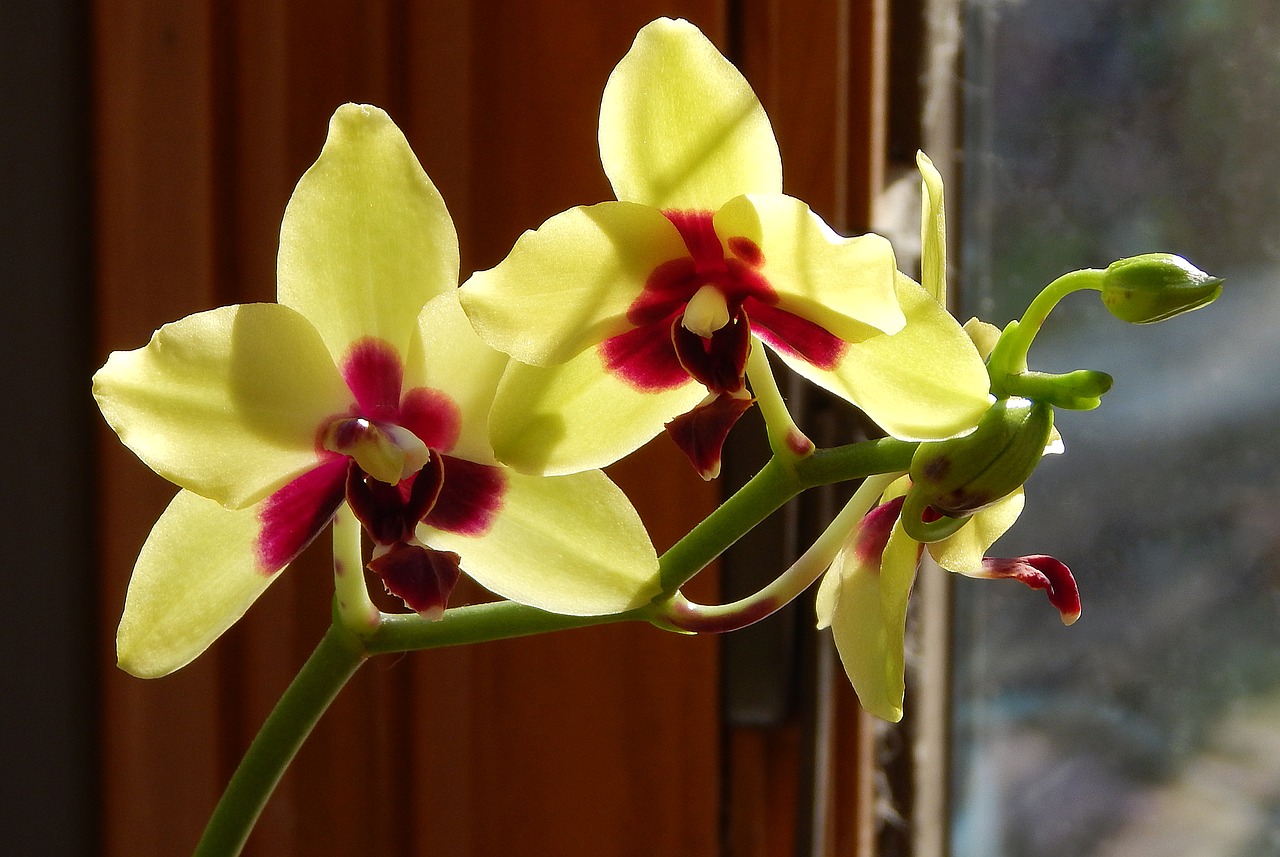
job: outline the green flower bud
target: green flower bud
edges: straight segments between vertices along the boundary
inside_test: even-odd
[[[1101,290],[1102,300],[1112,314],[1129,323],[1143,324],[1161,321],[1206,305],[1216,299],[1221,293],[1223,280],[1201,271],[1179,256],[1163,253],[1153,253],[1123,259],[1113,263],[1105,270]]]
[[[1005,378],[1004,389],[1008,394],[1043,401],[1056,407],[1078,410],[1090,410],[1100,406],[1101,396],[1112,388],[1113,378],[1106,373],[1094,370],[1077,370],[1063,374],[1054,374],[1028,371]]]
[[[1053,410],[1047,402],[1016,398],[1002,399],[991,407],[972,433],[956,439],[921,444],[914,455],[909,469],[912,485],[903,506],[902,521],[907,534],[917,541],[930,542],[946,537],[963,523],[963,519],[1003,498],[1020,487],[1034,470],[1044,453],[1053,425]],[[931,522],[924,520],[928,509],[945,517]]]

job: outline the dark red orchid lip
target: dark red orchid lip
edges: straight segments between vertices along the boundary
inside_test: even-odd
[[[1018,580],[1033,589],[1044,589],[1051,604],[1059,610],[1064,624],[1072,624],[1080,617],[1082,607],[1077,584],[1068,566],[1050,555],[1029,555],[1015,558],[984,558],[982,576],[989,579],[1004,578]]]
[[[421,545],[400,543],[381,553],[367,564],[370,569],[379,575],[387,592],[401,599],[410,610],[433,619],[439,619],[446,609],[449,597],[461,576],[460,556],[454,552],[431,549]]]
[[[666,430],[703,479],[709,480],[719,476],[723,446],[729,432],[740,417],[753,405],[755,400],[746,393],[740,396],[721,394],[667,423]]]

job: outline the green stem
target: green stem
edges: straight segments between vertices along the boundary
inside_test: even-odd
[[[1100,291],[1106,272],[1100,269],[1082,269],[1062,275],[1045,287],[1030,304],[1020,320],[1011,323],[1006,327],[989,358],[988,366],[993,385],[993,394],[999,396],[1005,393],[1004,387],[1005,379],[1028,371],[1027,356],[1033,341],[1050,313],[1065,296],[1079,290],[1090,289]]]
[[[769,445],[774,455],[786,459],[802,458],[813,453],[815,446],[796,424],[785,403],[772,370],[765,347],[758,338],[753,337],[747,364],[747,375],[765,423]]]
[[[705,605],[690,601],[678,592],[662,606],[663,611],[657,621],[674,629],[699,633],[720,633],[740,629],[763,619],[795,599],[829,567],[850,533],[888,486],[900,473],[890,473],[868,477],[824,531],[802,555],[781,575],[756,593],[734,602],[721,605]]]
[[[368,654],[394,653],[439,648],[560,631],[631,620],[647,620],[653,613],[648,606],[624,613],[592,616],[573,616],[557,614],[509,601],[501,601],[447,609],[440,620],[430,620],[416,614],[384,614],[380,628],[364,642]]]
[[[662,593],[649,605],[626,613],[603,616],[565,616],[510,602],[500,602],[447,609],[442,620],[432,621],[414,614],[383,615],[379,629],[364,641],[368,654],[412,651],[551,632],[627,620],[661,620],[662,608],[675,592],[741,537],[804,489],[830,483],[907,470],[917,443],[883,439],[816,451],[813,456],[790,464],[773,458],[750,481],[659,558]]]
[[[367,657],[357,638],[335,621],[285,692],[253,741],[219,801],[194,853],[196,857],[232,857],[239,854],[265,804],[286,768],[325,710]]]
[[[362,527],[348,504],[344,502],[340,507],[332,524],[336,611],[342,623],[354,633],[360,636],[367,636],[378,628],[381,614],[370,598],[364,575],[364,562],[362,544]]]

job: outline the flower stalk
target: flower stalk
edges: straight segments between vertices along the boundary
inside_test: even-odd
[[[333,558],[335,589],[335,611],[342,624],[351,632],[362,637],[367,636],[377,630],[382,614],[370,598],[363,572],[364,565],[362,545],[362,533],[360,523],[348,504],[343,503],[336,514],[332,527],[333,537]]]
[[[883,491],[900,474],[891,473],[868,476],[840,512],[806,551],[782,574],[756,593],[734,602],[722,605],[704,605],[691,601],[678,592],[662,605],[662,614],[655,622],[675,630],[697,633],[721,633],[740,629],[767,617],[799,596],[829,567],[851,531],[870,510]]]
[[[753,340],[746,368],[747,377],[765,423],[768,441],[774,455],[784,459],[800,459],[812,454],[816,447],[795,422],[782,396],[767,355],[759,340]]]
[[[232,857],[240,853],[258,817],[284,772],[324,712],[368,656],[357,638],[336,620],[276,705],[247,751],[215,809],[194,853],[195,857]]]

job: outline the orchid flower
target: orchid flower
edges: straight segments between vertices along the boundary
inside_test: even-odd
[[[780,154],[768,118],[746,80],[691,23],[663,18],[644,27],[612,73],[603,93],[599,132],[602,164],[619,201],[569,209],[523,235],[499,266],[473,275],[461,289],[463,307],[483,339],[515,358],[500,385],[489,425],[497,458],[525,472],[567,473],[616,461],[666,428],[706,479],[717,475],[723,436],[753,402],[746,385],[749,356],[763,341],[799,374],[859,406],[890,434],[903,439],[943,439],[970,429],[988,404],[989,383],[979,357],[954,320],[922,288],[897,271],[891,246],[881,236],[840,237],[801,201],[782,194]],[[795,439],[799,454],[813,447],[802,436]]]
[[[165,675],[194,659],[240,616],[346,502],[375,546],[368,566],[413,612],[438,617],[461,570],[500,596],[546,610],[576,615],[612,614],[647,603],[658,591],[656,554],[632,506],[598,470],[551,479],[522,475],[497,464],[487,440],[488,409],[508,359],[478,340],[457,301],[458,251],[456,232],[443,201],[395,124],[378,108],[346,104],[334,114],[321,156],[301,179],[284,214],[278,263],[278,303],[225,306],[166,325],[140,350],[113,353],[94,379],[94,394],[110,426],[148,466],[181,488],[146,540],[131,579],[116,645],[121,667],[139,676]]]
[[[1021,482],[1041,455],[1062,452],[1061,439],[1052,427],[1052,410],[1047,404],[1001,401],[971,436],[947,443],[934,453],[925,445],[912,462],[912,475],[903,475],[887,487],[877,504],[852,531],[821,581],[816,603],[819,628],[831,627],[840,658],[864,709],[894,723],[902,718],[905,683],[905,629],[908,600],[924,548],[941,568],[968,576],[987,579],[1010,578],[1045,591],[1067,625],[1080,617],[1079,593],[1069,568],[1055,558],[1039,555],[1008,559],[984,557],[989,547],[1015,523],[1025,503]],[[922,268],[924,285],[940,302],[945,300],[945,233],[942,178],[927,157],[920,153],[918,163],[923,177]],[[980,459],[969,466],[973,476],[958,473],[968,462],[954,458],[951,447],[964,444],[971,458],[986,444],[1005,466],[1013,456],[1022,461],[1012,467],[1016,487],[992,485],[997,468]],[[1001,334],[994,326],[973,319],[964,326],[985,360]],[[912,476],[926,477],[940,473],[952,480],[923,501],[913,502]],[[920,531],[905,515],[937,519],[949,513],[943,530],[926,544],[907,533]],[[991,419],[1011,410],[1025,416],[1021,439],[1001,430],[1006,426]],[[927,499],[944,498],[941,510],[926,504]],[[994,436],[983,436],[988,424],[995,425]]]
[[[901,511],[910,480],[904,475],[886,490],[879,505],[865,516],[843,546],[821,582],[816,602],[819,628],[831,626],[840,658],[864,709],[893,723],[901,719],[905,682],[905,629],[908,600],[924,547],[939,566],[952,572],[983,579],[1016,579],[1035,589],[1046,589],[1050,602],[1059,609],[1064,624],[1071,624],[1081,615],[1078,591],[1068,567],[1052,557],[1039,555],[1005,559],[984,557],[988,548],[1015,523],[1025,503],[1021,488],[979,512],[952,535],[925,546],[909,537],[902,526]]]

